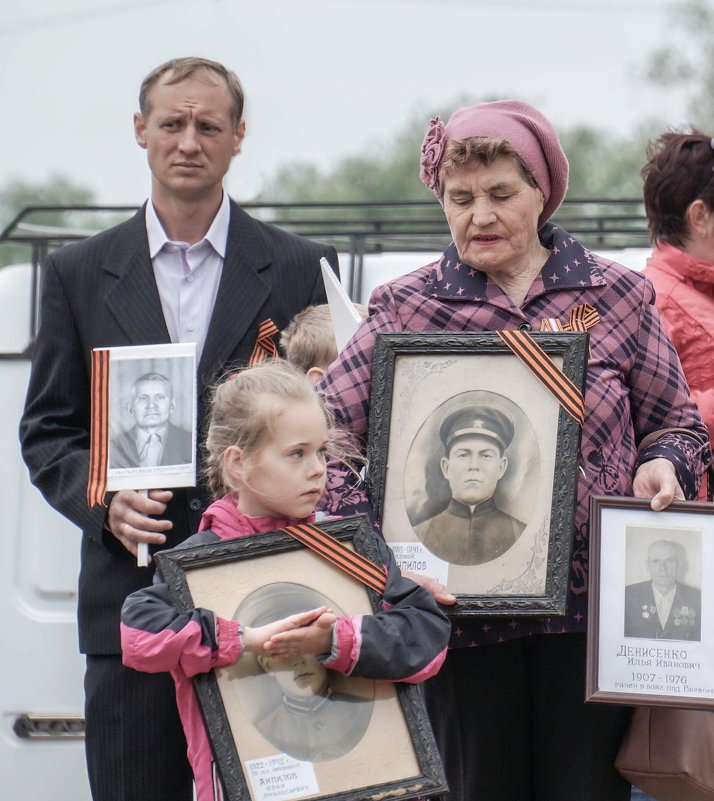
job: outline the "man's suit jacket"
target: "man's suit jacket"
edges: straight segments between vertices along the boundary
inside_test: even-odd
[[[107,510],[101,507],[88,508],[86,497],[89,451],[90,387],[90,354],[93,348],[170,342],[149,254],[143,207],[133,218],[96,236],[53,252],[43,265],[40,323],[24,415],[20,427],[23,454],[32,479],[49,503],[83,530],[79,587],[79,627],[81,651],[93,654],[120,654],[119,619],[121,605],[128,594],[151,583],[154,568],[137,568],[134,557],[104,528]],[[214,309],[198,369],[198,452],[200,457],[210,388],[224,371],[248,364],[261,322],[270,318],[280,330],[305,306],[327,302],[318,259],[324,255],[337,270],[336,251],[253,219],[232,202],[226,254]],[[209,497],[201,486],[194,489],[176,490],[165,515],[174,524],[163,547],[172,548],[196,530]]]
[[[701,639],[701,590],[676,582],[675,593],[669,616],[664,627],[660,624],[651,580],[626,586],[625,591],[625,637],[698,641]]]
[[[169,422],[166,427],[159,465],[164,466],[190,463],[192,458],[192,440],[191,433]],[[136,443],[137,426],[134,426],[111,439],[109,468],[130,468],[140,466],[141,459]]]

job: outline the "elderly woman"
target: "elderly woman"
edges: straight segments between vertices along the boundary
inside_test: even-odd
[[[624,707],[584,703],[585,640],[588,549],[588,500],[593,493],[651,498],[652,509],[662,509],[675,498],[695,498],[708,449],[705,429],[692,402],[675,352],[660,325],[650,283],[640,275],[593,254],[549,220],[562,201],[567,187],[568,164],[551,124],[534,108],[517,101],[500,101],[459,109],[445,126],[439,118],[432,121],[422,148],[421,177],[442,202],[453,240],[439,260],[376,289],[370,301],[371,318],[364,322],[320,386],[342,425],[363,438],[368,427],[373,352],[377,332],[525,330],[539,329],[544,318],[567,322],[570,311],[585,302],[596,308],[600,320],[591,329],[581,460],[567,616],[541,619],[475,618],[454,625],[450,652],[440,674],[425,684],[427,701],[450,785],[449,801],[625,801],[631,788],[611,766],[631,712]],[[336,480],[326,508],[344,513],[360,507],[359,493]],[[439,600],[449,600],[444,587],[431,587]]]
[[[714,345],[714,139],[694,129],[691,134],[670,132],[662,135],[648,147],[648,161],[642,171],[644,182],[644,201],[655,249],[646,266],[645,273],[656,289],[655,301],[666,330],[677,350],[692,394],[711,436],[714,429],[714,361],[711,356]],[[706,487],[702,486],[699,499],[706,500]]]

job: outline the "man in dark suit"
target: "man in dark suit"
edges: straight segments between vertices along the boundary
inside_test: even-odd
[[[135,491],[120,491],[107,498],[108,507],[87,507],[90,415],[90,354],[93,348],[174,342],[196,342],[198,367],[198,423],[204,422],[211,385],[226,371],[274,352],[271,333],[281,330],[304,306],[326,302],[318,259],[323,255],[337,268],[336,252],[253,219],[234,204],[223,191],[222,181],[244,138],[243,91],[236,76],[219,64],[202,59],[177,59],[157,67],[143,82],[134,123],[136,142],[146,150],[152,176],[150,200],[132,219],[94,237],[51,253],[43,266],[40,324],[21,432],[23,454],[33,481],[51,504],[83,530],[78,611],[80,648],[86,655],[85,695],[86,745],[90,783],[95,801],[188,801],[193,796],[185,742],[175,706],[173,682],[168,674],[144,674],[122,667],[119,636],[120,607],[128,594],[152,582],[153,569],[136,566],[137,543],[147,543],[155,549],[175,546],[196,530],[209,496],[205,487],[172,491],[154,490],[146,497]]]
[[[192,462],[192,437],[190,432],[173,424],[170,419],[175,407],[171,383],[167,377],[159,373],[147,373],[138,377],[132,385],[131,397],[127,404],[127,411],[135,421],[135,425],[113,438],[110,444],[110,468],[151,467],[184,464]]]
[[[440,463],[441,471],[451,490],[451,499],[447,508],[416,526],[415,532],[425,546],[437,556],[454,564],[475,565],[491,561],[506,552],[522,534],[525,524],[499,508],[493,497],[498,484],[508,466],[506,451],[514,436],[514,424],[506,414],[490,406],[474,405],[457,409],[448,415],[441,424],[439,431],[444,450]]]
[[[666,540],[659,540],[649,545],[646,565],[652,580],[629,585],[625,589],[625,622],[624,633],[626,637],[696,641],[701,639],[701,591],[678,581],[679,561],[676,544]]]

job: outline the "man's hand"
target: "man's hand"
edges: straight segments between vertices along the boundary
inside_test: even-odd
[[[437,602],[443,605],[452,605],[456,603],[456,597],[449,592],[446,586],[424,575],[413,573],[409,571],[402,571],[402,575],[423,587],[432,595]]]
[[[633,482],[633,495],[637,498],[652,498],[650,505],[653,511],[660,511],[670,505],[673,500],[684,500],[684,494],[678,483],[674,466],[668,459],[658,458],[641,464],[636,473]]]
[[[118,541],[133,555],[137,556],[137,543],[143,542],[155,545],[163,544],[166,539],[163,532],[169,531],[172,527],[171,521],[154,519],[148,515],[161,515],[165,513],[167,502],[172,498],[172,492],[165,490],[150,490],[147,496],[133,490],[123,490],[116,493],[110,502],[107,519],[107,526]]]
[[[330,652],[331,646],[332,630],[336,617],[329,607],[324,606],[286,617],[260,627],[245,627],[243,634],[243,643],[245,650],[279,658],[295,654]],[[308,633],[297,639],[292,637],[296,633]],[[327,646],[325,647],[325,633],[327,637]],[[313,649],[319,646],[320,650]],[[310,631],[315,627],[316,631]]]

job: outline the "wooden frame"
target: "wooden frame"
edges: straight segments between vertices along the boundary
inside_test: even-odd
[[[704,708],[714,708],[714,623],[712,585],[704,580],[714,570],[714,503],[676,502],[663,511],[653,513],[647,500],[596,496],[591,499],[589,567],[589,611],[586,700],[598,702]]]
[[[446,585],[459,602],[446,610],[451,617],[485,614],[532,615],[564,615],[565,611],[579,455],[580,427],[496,333],[403,333],[378,335],[375,348],[369,428],[369,470],[367,491],[381,523],[383,533],[403,569],[426,574]],[[469,524],[467,512],[455,520],[452,491],[444,475],[447,450],[440,436],[440,425],[459,409],[493,410],[511,420],[513,438],[501,455],[507,465],[484,509],[491,508],[488,517]],[[578,389],[583,389],[587,354],[587,333],[538,333],[531,336]],[[480,524],[494,543],[489,553],[467,552],[477,540],[473,533]],[[465,557],[453,552],[452,542],[464,542]]]
[[[413,685],[358,679],[329,671],[331,713],[322,704],[310,723],[309,747],[303,730],[290,737],[292,718],[282,707],[285,689],[275,692],[275,680],[252,654],[245,654],[235,665],[195,677],[194,684],[228,801],[290,801],[308,796],[321,801],[365,801],[379,796],[409,799],[446,791],[443,771],[419,689]],[[270,532],[206,545],[160,552],[154,557],[179,609],[210,608],[226,619],[237,619],[245,625],[259,625],[287,614],[327,604],[339,615],[371,614],[379,608],[380,599],[377,594],[283,532]],[[372,530],[364,515],[320,523],[322,528],[379,565],[379,556]]]

